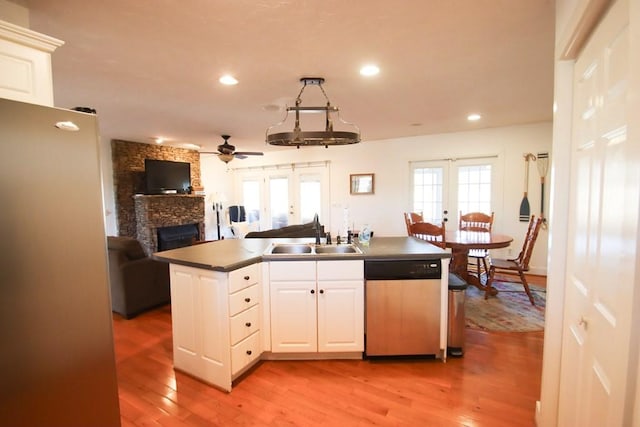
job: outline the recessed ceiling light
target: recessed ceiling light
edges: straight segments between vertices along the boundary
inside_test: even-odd
[[[238,84],[238,80],[233,77],[234,76],[228,75],[223,75],[219,80],[220,83],[226,85],[234,85]]]
[[[477,121],[481,119],[481,115],[476,113],[472,113],[467,116],[467,120],[470,121]]]
[[[363,66],[360,70],[360,74],[363,76],[368,76],[366,77],[373,76],[379,74],[380,70],[379,67],[373,64],[368,64]]]

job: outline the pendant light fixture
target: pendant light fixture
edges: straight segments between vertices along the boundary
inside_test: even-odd
[[[319,146],[348,145],[360,142],[360,131],[358,127],[343,120],[340,116],[338,107],[332,106],[322,86],[325,78],[317,77],[304,77],[299,80],[303,85],[296,99],[294,107],[287,107],[285,118],[280,122],[268,128],[266,132],[266,142],[271,145],[282,146],[295,146],[299,148],[303,146]],[[326,106],[302,106],[302,94],[307,86],[318,86],[326,100]],[[301,114],[324,114],[324,130],[309,130],[303,131],[301,127]],[[275,132],[276,128],[280,128],[287,122],[290,112],[294,112],[295,122],[293,130],[286,132]],[[352,131],[334,129],[334,115],[338,118],[337,126],[347,125]]]

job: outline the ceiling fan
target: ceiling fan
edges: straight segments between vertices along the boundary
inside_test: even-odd
[[[221,135],[225,142],[217,147],[218,151],[216,152],[200,152],[203,154],[214,154],[218,155],[219,159],[224,162],[227,163],[235,158],[242,159],[246,158],[248,156],[261,156],[264,154],[261,152],[241,152],[235,151],[235,146],[228,143],[230,135]]]

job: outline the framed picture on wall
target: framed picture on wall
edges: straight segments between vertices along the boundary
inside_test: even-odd
[[[374,194],[374,173],[368,174],[350,174],[350,194],[355,195]]]

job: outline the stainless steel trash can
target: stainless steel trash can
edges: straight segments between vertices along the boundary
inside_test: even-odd
[[[458,276],[453,274],[449,274],[448,295],[448,327],[447,352],[450,357],[462,357],[464,353],[465,341],[465,307],[466,291],[468,284]]]

